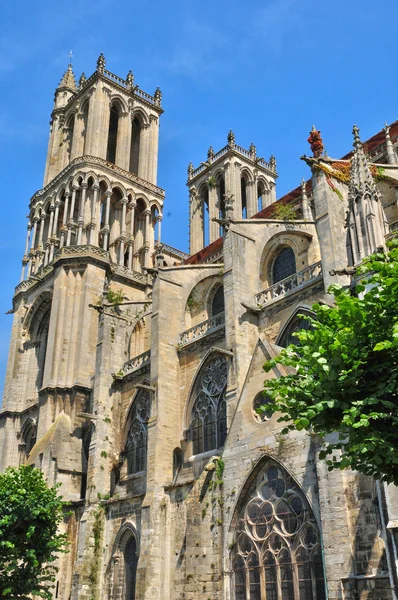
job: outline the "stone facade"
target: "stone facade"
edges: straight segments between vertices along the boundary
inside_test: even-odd
[[[276,161],[259,159],[254,144],[247,150],[237,145],[232,131],[223,150],[210,152],[200,168],[188,167],[190,210],[190,256],[159,241],[164,193],[156,184],[159,118],[162,112],[160,89],[151,96],[135,86],[131,71],[124,80],[107,71],[102,54],[93,75],[76,82],[70,66],[56,91],[44,185],[31,199],[21,282],[16,287],[13,303],[14,316],[3,405],[0,415],[1,468],[26,462],[42,469],[50,483],[61,482],[63,495],[73,507],[64,524],[71,543],[70,552],[61,558],[54,598],[92,600],[308,600],[379,600],[396,598],[396,542],[397,512],[396,491],[350,471],[330,472],[319,458],[320,441],[300,431],[283,436],[276,416],[255,413],[265,377],[279,377],[280,371],[265,374],[261,366],[291,340],[314,301],[331,301],[326,290],[330,282],[350,283],[351,268],[393,235],[398,221],[398,121],[369,140],[366,152],[354,127],[354,152],[336,161],[316,151],[308,161],[313,178],[276,201]]]

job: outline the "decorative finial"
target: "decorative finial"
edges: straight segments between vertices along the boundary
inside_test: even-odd
[[[256,147],[252,141],[249,148],[249,152],[252,156],[256,156]]]
[[[214,156],[214,150],[212,146],[210,146],[207,153],[207,158],[210,160],[212,160]]]
[[[383,129],[384,129],[386,135],[386,139],[390,139],[390,127],[386,122],[385,125]]]
[[[235,143],[235,135],[231,129],[228,134],[227,138],[228,146],[232,147]]]
[[[354,148],[358,148],[358,147],[362,146],[361,141],[359,135],[359,129],[356,124],[355,126],[354,124],[352,132],[354,136],[354,140],[353,144]]]
[[[272,153],[269,160],[269,165],[271,170],[276,171],[276,160],[274,155]]]
[[[397,164],[398,161],[395,149],[394,148],[390,135],[390,126],[386,123],[385,122],[384,133],[385,131],[386,146],[388,163],[391,164]]]
[[[132,88],[134,85],[134,76],[131,70],[129,70],[129,71],[126,78],[126,83],[128,87]]]
[[[70,50],[69,55],[69,64],[72,65],[72,58],[74,57],[72,51],[73,50]]]
[[[192,162],[190,162],[188,166],[187,173],[188,173],[188,177],[189,179],[192,178],[194,170],[194,166]]]
[[[315,158],[319,158],[321,156],[324,149],[323,141],[321,136],[321,132],[315,128],[314,124],[311,130],[307,141],[310,145],[312,151]]]
[[[99,73],[103,73],[105,68],[106,62],[106,61],[105,57],[103,53],[101,53],[98,58],[97,61],[97,70]]]
[[[159,106],[161,105],[162,97],[162,93],[159,87],[157,87],[154,94],[155,104]]]
[[[80,76],[78,84],[78,89],[81,90],[85,84],[87,80],[84,71]]]

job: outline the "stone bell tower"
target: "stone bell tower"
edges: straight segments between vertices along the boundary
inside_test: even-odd
[[[275,158],[272,154],[268,162],[258,156],[256,146],[252,143],[247,150],[236,144],[234,132],[230,131],[227,138],[227,145],[216,153],[210,145],[207,155],[207,160],[195,169],[191,162],[188,168],[188,182],[190,205],[190,254],[197,252],[220,237],[224,228],[213,219],[224,219],[229,218],[236,220],[249,218],[276,200],[275,182],[277,177]]]
[[[56,89],[43,187],[30,200],[26,243],[22,263],[22,274],[13,299],[14,316],[3,404],[0,420],[1,469],[28,460],[43,469],[49,481],[63,481],[63,495],[72,501],[84,497],[89,439],[88,423],[82,415],[91,413],[95,394],[98,341],[98,313],[90,307],[98,304],[109,289],[126,289],[133,304],[150,299],[152,282],[144,269],[155,264],[155,240],[159,243],[164,193],[157,185],[158,135],[162,95],[158,87],[152,96],[139,88],[131,71],[124,80],[105,69],[105,58],[101,53],[94,73],[87,79],[83,73],[77,83],[70,64]]]

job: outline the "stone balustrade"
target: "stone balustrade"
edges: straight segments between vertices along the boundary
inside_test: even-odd
[[[116,373],[112,373],[112,377],[115,379],[121,379],[126,376],[150,364],[151,356],[151,351],[149,350],[131,359],[124,364],[120,372]]]
[[[222,312],[199,324],[183,332],[180,336],[179,342],[181,347],[191,343],[212,333],[216,331],[225,327],[225,314],[226,313]]]
[[[318,262],[276,283],[260,293],[256,294],[255,299],[258,306],[264,306],[271,301],[282,297],[304,286],[317,280],[322,280],[323,275],[322,270],[322,262],[318,260]]]

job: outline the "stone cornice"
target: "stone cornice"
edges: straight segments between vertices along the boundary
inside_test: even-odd
[[[107,175],[119,175],[126,182],[131,185],[135,185],[147,193],[151,192],[157,196],[161,202],[165,194],[164,190],[153,184],[142,179],[136,175],[117,166],[101,158],[87,155],[76,158],[72,161],[42,189],[37,191],[32,197],[30,201],[30,208],[34,204],[36,200],[40,199],[55,188],[57,183],[63,179],[71,176],[73,171],[79,167],[86,167],[90,169],[100,166]]]

